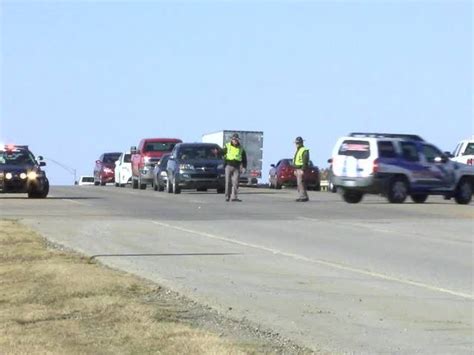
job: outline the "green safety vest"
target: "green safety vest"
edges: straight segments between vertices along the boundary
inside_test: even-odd
[[[300,147],[295,154],[294,160],[293,161],[293,165],[296,167],[302,167],[303,165],[303,156],[304,152],[309,151],[309,149],[303,146],[304,147]]]
[[[231,144],[232,143],[228,143],[226,144],[227,152],[225,158],[227,160],[233,161],[237,161],[241,162],[242,160],[242,147],[236,147]]]

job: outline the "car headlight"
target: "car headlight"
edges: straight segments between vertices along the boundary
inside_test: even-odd
[[[38,174],[34,171],[30,171],[27,175],[28,179],[31,180],[35,180],[37,178]]]
[[[160,174],[160,176],[165,177],[167,176],[167,172],[165,171],[161,171]]]
[[[25,179],[27,178],[27,174],[25,173],[21,173],[20,175],[20,179],[24,180]]]
[[[6,181],[7,180],[8,180],[12,179],[13,175],[9,172],[5,174]]]
[[[180,170],[194,170],[194,166],[191,164],[180,164],[179,167]]]

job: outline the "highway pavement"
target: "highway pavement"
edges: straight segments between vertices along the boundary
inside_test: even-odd
[[[378,354],[470,354],[474,353],[473,320],[473,258],[474,204],[464,206],[431,196],[425,204],[390,204],[379,196],[366,196],[361,203],[353,205],[343,202],[339,195],[326,192],[310,192],[310,203],[295,203],[296,193],[293,189],[280,190],[241,188],[242,202],[224,202],[224,196],[211,192],[183,192],[179,195],[127,188],[89,186],[53,187],[47,199],[27,199],[26,195],[0,194],[0,217],[16,219],[33,228],[49,239],[90,256],[107,265],[134,273],[177,291],[234,319],[244,319],[316,351],[335,353]]]

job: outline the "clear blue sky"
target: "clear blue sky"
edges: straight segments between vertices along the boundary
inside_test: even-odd
[[[264,159],[265,173],[271,163],[294,154],[294,137],[302,135],[315,163],[324,167],[337,137],[352,131],[379,131],[417,133],[445,150],[452,150],[459,139],[473,135],[473,41],[472,32],[473,6],[471,1],[266,1],[198,1],[186,2],[162,1],[122,2],[100,1],[5,1],[1,2],[1,56],[0,141],[29,144],[33,151],[77,169],[79,175],[92,173],[95,160],[105,151],[124,151],[144,137],[177,137],[187,141],[199,141],[202,134],[225,129],[264,130]],[[52,184],[71,184],[74,180],[68,172],[50,163],[47,169]]]

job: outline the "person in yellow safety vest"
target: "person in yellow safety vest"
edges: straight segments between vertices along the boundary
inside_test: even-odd
[[[296,149],[293,161],[293,165],[295,168],[295,174],[297,181],[297,188],[299,196],[296,200],[298,202],[306,202],[310,200],[307,193],[306,184],[304,180],[304,170],[308,167],[309,161],[309,149],[303,146],[303,138],[299,136],[295,139]]]
[[[240,175],[241,173],[245,173],[247,166],[247,158],[245,150],[241,145],[239,135],[236,133],[231,136],[231,141],[226,144],[223,150],[225,170],[225,195],[226,201],[241,202],[241,201],[238,197],[238,190]]]

